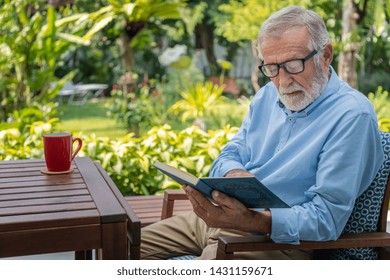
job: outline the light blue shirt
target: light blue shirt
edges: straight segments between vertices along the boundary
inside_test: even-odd
[[[210,172],[211,177],[223,176],[229,171],[235,169],[247,170],[252,173],[270,189],[284,200],[292,208],[270,209],[272,216],[271,238],[277,243],[299,243],[299,240],[333,240],[339,237],[353,209],[355,199],[369,186],[384,159],[376,117],[372,104],[364,95],[350,87],[340,79],[331,67],[331,77],[325,89],[315,101],[301,112],[291,112],[280,103],[277,90],[272,81],[264,86],[254,97],[248,114],[237,134],[224,148],[219,156],[214,162]]]

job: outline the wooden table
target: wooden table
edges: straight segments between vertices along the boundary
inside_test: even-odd
[[[78,252],[75,258],[85,258],[85,253],[97,249],[99,258],[106,259],[127,259],[127,216],[125,211],[118,200],[118,190],[113,190],[107,180],[108,175],[87,157],[76,157],[72,164],[74,171],[68,174],[56,175],[45,175],[39,171],[46,166],[44,160],[34,160],[0,161],[0,257],[10,257],[37,254],[72,251]]]

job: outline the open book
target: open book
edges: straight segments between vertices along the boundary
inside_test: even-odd
[[[218,190],[242,202],[247,208],[286,208],[291,207],[283,201],[266,187],[255,177],[212,177],[198,178],[189,173],[163,163],[156,161],[153,165],[162,172],[177,182],[182,185],[187,185],[193,187],[211,199],[212,199],[211,194],[213,190]]]

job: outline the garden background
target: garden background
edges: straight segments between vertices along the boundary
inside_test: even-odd
[[[207,176],[212,162],[237,130],[248,109],[248,105],[258,89],[268,81],[258,74],[256,55],[252,43],[262,22],[272,13],[286,5],[298,5],[314,10],[323,17],[329,30],[335,50],[333,66],[342,78],[368,96],[374,105],[382,131],[390,130],[390,104],[388,94],[390,86],[390,39],[389,34],[390,0],[341,1],[331,0],[291,0],[285,1],[241,0],[194,1],[171,0],[0,0],[0,161],[30,158],[43,158],[42,135],[49,132],[68,131],[83,139],[84,145],[79,156],[88,156],[101,163],[123,194],[127,195],[159,193],[166,188],[180,188],[151,166],[154,161],[159,160],[188,171],[197,176]],[[58,96],[62,88],[71,82],[75,84],[102,83],[110,85],[102,97],[90,99],[86,104],[79,106],[61,102]]]

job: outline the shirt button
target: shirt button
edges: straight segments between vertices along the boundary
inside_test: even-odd
[[[293,122],[293,118],[288,118],[288,122]]]

